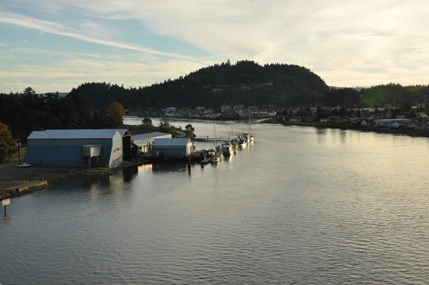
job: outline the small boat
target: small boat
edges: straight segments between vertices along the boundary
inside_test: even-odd
[[[248,140],[247,134],[240,136],[238,142],[239,147],[241,148],[245,148],[247,146]]]
[[[228,144],[224,144],[222,147],[222,152],[224,157],[230,157],[233,153],[233,149],[232,145]]]
[[[207,164],[211,162],[212,162],[212,158],[210,157],[205,157],[204,159],[199,162],[202,164]]]
[[[213,156],[211,159],[211,163],[219,163],[221,160],[221,156],[217,155]]]

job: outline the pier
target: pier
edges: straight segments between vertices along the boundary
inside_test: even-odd
[[[43,181],[38,181],[28,182],[6,188],[0,191],[0,199],[13,197],[17,196],[44,188],[48,186],[48,184],[47,180],[41,180]]]

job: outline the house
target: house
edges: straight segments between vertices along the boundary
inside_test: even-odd
[[[193,150],[193,144],[189,138],[155,138],[152,145],[152,155],[158,156],[173,157],[185,157],[191,154]]]
[[[217,118],[222,114],[218,113],[208,113],[204,115],[206,116],[204,117],[209,118],[213,118],[211,119]]]
[[[28,143],[27,149],[24,160],[27,163],[38,166],[57,166],[76,167],[96,165],[112,168],[119,166],[124,161],[130,161],[132,158],[132,151],[131,134],[125,129],[79,129],[75,130],[55,130],[33,131],[27,139]]]
[[[400,122],[395,121],[391,122],[388,126],[391,128],[398,128],[402,126],[402,124],[398,123]]]
[[[231,110],[231,106],[229,105],[222,105],[221,108],[222,113],[223,112],[230,111]]]

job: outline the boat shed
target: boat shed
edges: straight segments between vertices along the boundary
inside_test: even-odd
[[[167,138],[171,139],[172,135],[167,133],[159,132],[151,132],[149,133],[142,134],[136,135],[132,135],[131,139],[134,144],[137,145],[137,148],[144,152],[148,152],[148,148],[152,145],[154,140],[157,138]]]
[[[55,130],[33,131],[27,139],[28,143],[27,150],[24,159],[25,162],[37,166],[56,166],[85,167],[87,163],[96,162],[98,166],[103,166],[111,168],[119,166],[122,162],[131,160],[131,134],[125,129],[78,129],[76,130]]]
[[[152,149],[152,155],[158,156],[173,157],[185,157],[191,154],[193,150],[193,144],[189,138],[157,138],[153,140]]]

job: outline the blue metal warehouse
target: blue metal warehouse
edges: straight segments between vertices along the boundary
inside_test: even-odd
[[[80,129],[78,130],[55,130],[33,131],[27,139],[28,143],[27,150],[24,159],[25,162],[37,166],[85,166],[89,163],[111,168],[119,166],[122,162],[131,160],[131,136],[127,129]]]
[[[152,145],[152,155],[170,157],[184,157],[189,155],[193,152],[193,147],[192,143],[189,138],[155,138]]]

